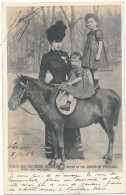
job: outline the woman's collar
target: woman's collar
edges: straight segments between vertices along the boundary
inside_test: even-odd
[[[60,53],[61,51],[62,50],[59,51],[51,49],[50,52],[51,55],[53,55],[57,53]]]

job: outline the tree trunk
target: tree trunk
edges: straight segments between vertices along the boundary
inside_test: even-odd
[[[51,25],[53,25],[55,21],[55,6],[53,6],[52,11],[52,18]]]
[[[71,52],[75,51],[74,50],[75,41],[74,30],[74,22],[75,18],[74,13],[74,8],[75,7],[71,6],[71,17],[70,30],[71,46]]]

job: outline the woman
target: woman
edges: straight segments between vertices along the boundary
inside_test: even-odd
[[[51,46],[51,50],[47,53],[43,55],[40,68],[39,79],[40,84],[42,79],[43,80],[45,81],[47,71],[51,71],[50,72],[53,78],[50,83],[57,84],[61,84],[62,82],[66,82],[66,76],[70,77],[69,76],[70,71],[71,67],[68,54],[65,52],[61,51],[62,46],[63,42],[63,39],[65,36],[66,25],[61,21],[57,21],[55,25],[53,25],[49,28],[46,31],[48,41]],[[70,129],[65,129],[64,137],[65,147],[65,152],[66,158],[84,158],[83,155],[83,151],[81,142],[80,131],[79,129],[74,129],[76,130]],[[52,136],[51,131],[47,123],[46,128],[45,136],[46,152],[46,156],[51,158],[52,156],[53,151],[52,144]]]

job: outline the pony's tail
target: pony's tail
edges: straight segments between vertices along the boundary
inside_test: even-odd
[[[117,112],[115,116],[114,122],[114,126],[117,126],[118,124],[119,117],[119,113],[121,105],[121,101],[120,98],[119,98],[117,106]]]

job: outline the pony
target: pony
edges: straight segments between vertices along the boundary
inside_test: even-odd
[[[92,97],[81,100],[82,99],[77,99],[77,104],[74,112],[69,115],[65,116],[57,108],[55,100],[61,85],[56,85],[45,83],[44,81],[38,82],[38,80],[27,76],[19,75],[15,80],[15,85],[12,94],[9,99],[8,106],[10,110],[16,110],[20,106],[27,100],[28,100],[37,112],[39,116],[44,123],[49,125],[52,130],[52,137],[54,154],[52,159],[49,163],[49,165],[54,166],[58,157],[58,150],[59,148],[61,159],[60,163],[57,167],[61,170],[65,169],[65,164],[64,141],[64,128],[83,128],[91,125],[94,123],[99,123],[107,134],[109,141],[107,153],[104,156],[105,162],[106,164],[111,163],[113,155],[114,131],[112,126],[117,126],[118,122],[120,108],[121,102],[119,95],[114,91],[110,89],[98,89]]]

